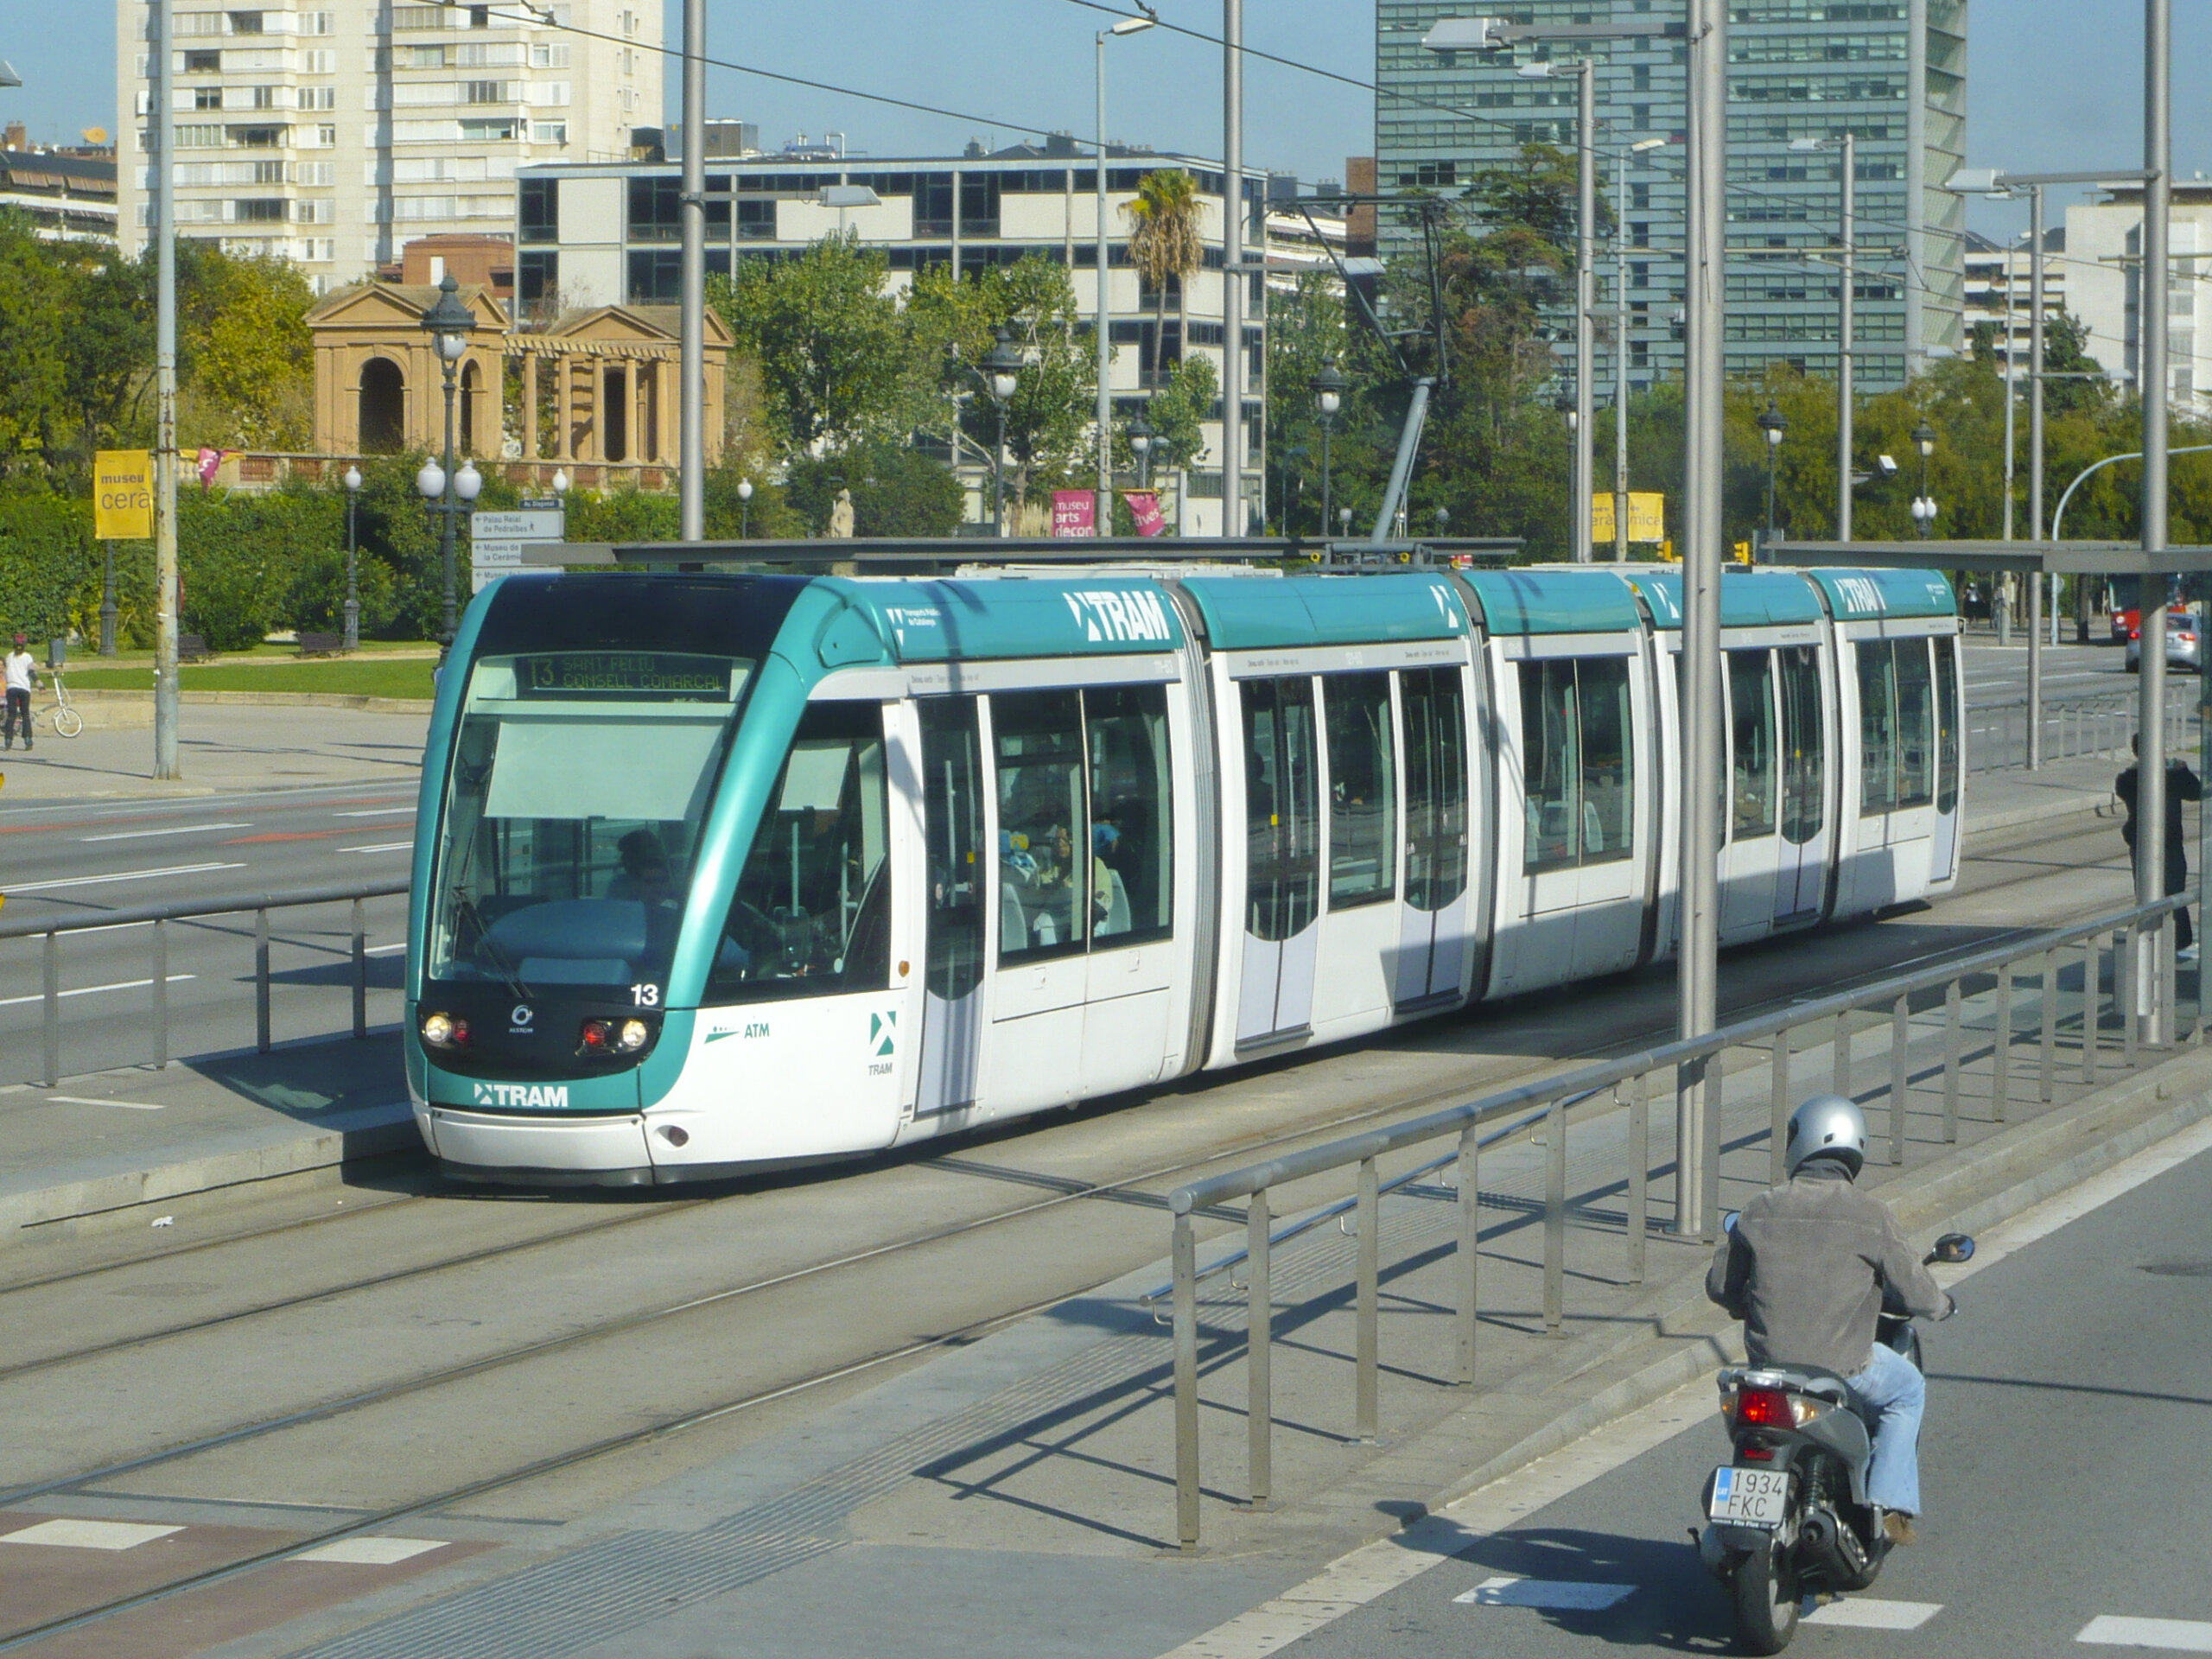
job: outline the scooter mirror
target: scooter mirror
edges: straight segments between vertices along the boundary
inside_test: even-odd
[[[1725,1213],[1722,1218],[1722,1226],[1725,1232],[1731,1235],[1734,1234],[1737,1230],[1740,1211],[1731,1211]]]
[[[1975,1242],[1972,1236],[1953,1233],[1940,1236],[1935,1243],[1932,1260],[1942,1264],[1959,1264],[1970,1261],[1975,1251]]]

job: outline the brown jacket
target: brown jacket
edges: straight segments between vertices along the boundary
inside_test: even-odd
[[[1833,1160],[1813,1159],[1787,1185],[1764,1192],[1745,1206],[1735,1228],[1719,1245],[1706,1282],[1708,1297],[1745,1323],[1747,1351],[1752,1363],[1819,1366],[1847,1376],[1863,1369],[1870,1357],[1886,1290],[1891,1306],[1925,1318],[1941,1317],[1948,1302],[1880,1201],[1859,1191]]]

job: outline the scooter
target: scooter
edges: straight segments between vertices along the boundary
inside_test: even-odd
[[[1720,1408],[1730,1427],[1734,1458],[1708,1478],[1704,1497],[1709,1524],[1695,1536],[1706,1568],[1731,1587],[1740,1640],[1752,1653],[1773,1656],[1787,1646],[1796,1633],[1804,1596],[1861,1591],[1872,1586],[1889,1551],[1882,1510],[1867,1499],[1866,1482],[1872,1441],[1843,1376],[1816,1366],[1771,1365],[1723,1370],[1719,1375]],[[1877,1338],[1923,1368],[1919,1335],[1910,1317],[1884,1312]],[[1974,1254],[1974,1240],[1963,1233],[1940,1236],[1926,1264],[1962,1264]],[[1737,1218],[1732,1211],[1723,1222],[1732,1231]]]

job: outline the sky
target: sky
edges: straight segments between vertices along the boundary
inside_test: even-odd
[[[1019,140],[1024,126],[1093,133],[1094,32],[1111,19],[1075,0],[974,0],[922,6],[909,0],[816,0],[773,5],[709,0],[709,56],[949,110],[933,116],[717,68],[709,71],[709,113],[758,123],[764,146],[842,130],[851,155],[956,154],[971,136],[990,145]],[[2027,171],[2141,164],[2141,9],[2131,0],[1974,0],[1969,49],[1969,164]],[[82,127],[116,125],[112,0],[0,0],[0,53],[25,80],[22,90],[0,90],[0,119],[22,119],[37,142],[73,142]],[[1219,48],[1160,30],[1110,41],[1108,132],[1116,139],[1217,156],[1221,148]],[[1372,149],[1373,100],[1368,92],[1278,65],[1251,61],[1246,74],[1246,163],[1297,174],[1306,181],[1342,178],[1344,156]],[[1373,10],[1339,0],[1255,0],[1245,8],[1246,45],[1360,80],[1373,73]],[[2175,8],[2175,172],[2212,175],[2212,0],[2182,0]],[[1206,0],[1160,0],[1166,22],[1217,34],[1222,10]],[[2024,229],[2024,205],[1974,203],[1969,222],[1993,236]],[[666,0],[666,41],[679,39],[677,0]],[[672,72],[666,109],[676,117]]]

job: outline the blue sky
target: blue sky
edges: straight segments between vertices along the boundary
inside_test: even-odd
[[[709,54],[951,109],[955,117],[931,117],[716,69],[709,75],[712,112],[755,121],[770,148],[795,135],[842,130],[851,149],[884,156],[955,150],[970,137],[1006,143],[1020,136],[1012,121],[1090,133],[1094,33],[1103,19],[1071,0],[967,0],[958,6],[900,0],[818,0],[773,5],[709,0]],[[1969,64],[1971,162],[2026,170],[2140,162],[2141,9],[2132,0],[1975,0]],[[22,119],[38,141],[73,140],[82,126],[116,124],[111,0],[0,0],[0,53],[25,79],[22,90],[0,92],[0,118]],[[1221,148],[1219,49],[1160,31],[1110,44],[1109,130],[1115,137],[1213,155]],[[1246,159],[1312,179],[1341,176],[1344,156],[1370,147],[1373,105],[1368,93],[1274,65],[1254,62],[1247,75]],[[1248,44],[1363,79],[1373,69],[1372,9],[1334,0],[1254,0],[1245,8]],[[2212,174],[2212,101],[2202,95],[2212,59],[2212,3],[2184,0],[2176,9],[2176,172]],[[1221,9],[1208,0],[1161,0],[1166,21],[1215,33]],[[2015,227],[2025,210],[1975,204],[1973,222],[1993,234]],[[667,38],[677,35],[677,6],[669,0]]]

